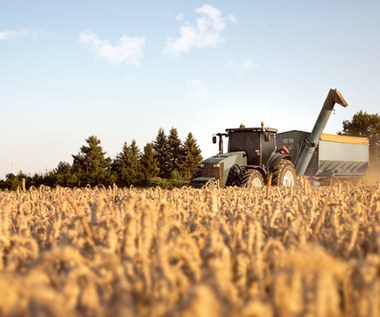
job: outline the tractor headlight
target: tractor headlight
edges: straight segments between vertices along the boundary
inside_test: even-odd
[[[220,166],[220,164],[218,162],[217,164],[213,164],[214,169],[215,168],[219,168]]]

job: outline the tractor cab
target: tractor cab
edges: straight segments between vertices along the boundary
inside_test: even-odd
[[[267,163],[269,159],[276,149],[275,140],[275,136],[277,132],[277,129],[269,128],[266,129],[261,127],[259,128],[247,128],[243,128],[233,129],[226,129],[227,134],[229,139],[228,144],[228,152],[232,152],[245,151],[247,156],[247,164],[250,165],[262,166],[262,165]]]
[[[267,163],[269,159],[276,150],[275,136],[278,130],[273,128],[256,127],[252,128],[247,128],[241,124],[240,128],[234,128],[226,129],[226,133],[219,133],[213,136],[213,144],[217,143],[217,137],[219,137],[219,154],[223,154],[223,137],[228,137],[228,145],[227,152],[229,153],[242,151],[246,153],[247,164],[252,165],[261,166]]]

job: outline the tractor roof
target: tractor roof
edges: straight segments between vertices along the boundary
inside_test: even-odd
[[[226,129],[226,132],[231,133],[248,132],[257,132],[261,133],[263,132],[267,132],[271,133],[276,134],[278,130],[274,128],[268,128],[256,127],[246,128],[248,127],[245,127],[241,128],[232,128]]]

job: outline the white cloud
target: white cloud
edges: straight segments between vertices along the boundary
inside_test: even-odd
[[[231,23],[236,23],[237,21],[237,19],[234,15],[230,14],[229,14],[227,18]]]
[[[177,55],[188,52],[194,48],[215,47],[224,41],[222,34],[225,29],[227,24],[236,22],[236,18],[232,15],[224,16],[220,10],[213,6],[205,4],[195,10],[199,16],[196,21],[195,25],[184,23],[179,30],[179,36],[176,38],[168,38],[164,52],[170,55]]]
[[[184,19],[184,15],[181,13],[180,13],[174,18],[178,21],[180,21]]]
[[[192,97],[193,98],[204,98],[209,96],[208,90],[207,89],[205,85],[203,84],[201,80],[197,79],[193,79],[186,82],[186,87],[188,92],[188,96]]]
[[[226,66],[229,69],[239,75],[250,71],[257,67],[257,65],[250,59],[246,59],[240,62],[233,61],[229,61]]]
[[[23,38],[28,36],[32,36],[33,38],[37,36],[37,31],[24,28],[17,28],[19,29],[14,29],[0,30],[0,40],[15,40]]]
[[[109,41],[100,39],[97,34],[90,31],[82,31],[79,36],[79,42],[84,45],[90,48],[95,54],[109,62],[113,64],[119,64],[124,62],[130,65],[138,66],[143,56],[143,52],[145,45],[145,37],[130,37],[123,35],[119,40],[118,45],[111,45]]]

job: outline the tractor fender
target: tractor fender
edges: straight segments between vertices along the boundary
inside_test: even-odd
[[[278,153],[275,153],[269,160],[268,162],[267,169],[268,172],[272,172],[280,163],[280,161],[284,159],[287,160],[291,161],[293,163],[292,159],[290,155],[286,155]]]

